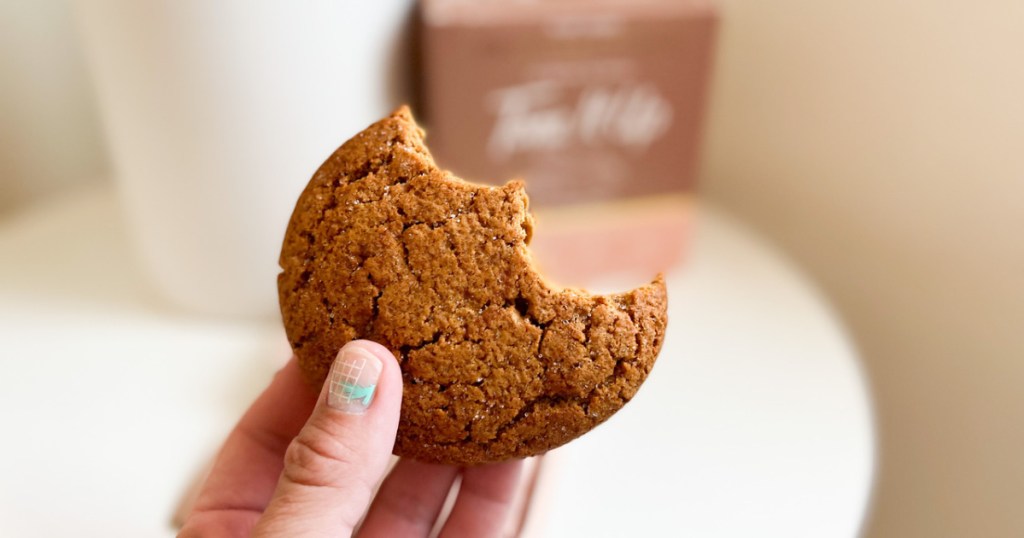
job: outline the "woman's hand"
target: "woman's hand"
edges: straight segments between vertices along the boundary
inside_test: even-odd
[[[398,425],[403,380],[397,363],[386,347],[367,341],[353,341],[341,349],[318,399],[309,393],[293,358],[275,377],[229,435],[179,536],[349,536],[358,529],[358,536],[427,536],[433,527],[452,484],[461,472],[462,482],[457,498],[440,536],[496,536],[503,532],[520,479],[521,461],[464,469],[400,459],[374,498],[374,490],[386,471]]]

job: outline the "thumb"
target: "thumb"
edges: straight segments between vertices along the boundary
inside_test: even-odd
[[[254,531],[255,536],[348,536],[368,507],[375,487],[385,472],[394,443],[400,412],[402,381],[398,363],[387,349],[373,342],[358,340],[346,344],[340,351],[332,366],[317,403],[308,421],[289,446],[285,454],[283,471],[272,499]]]

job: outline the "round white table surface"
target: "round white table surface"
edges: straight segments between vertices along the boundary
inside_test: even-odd
[[[835,315],[807,279],[763,242],[721,212],[700,207],[694,242],[686,262],[669,273],[670,325],[656,369],[631,403],[596,430],[547,456],[525,536],[856,537],[867,510],[875,463],[874,434],[869,393],[855,353]],[[0,219],[0,452],[0,536],[173,536],[171,517],[184,490],[196,478],[232,425],[290,352],[279,322],[197,317],[165,306],[149,289],[132,253],[115,195],[95,189]]]

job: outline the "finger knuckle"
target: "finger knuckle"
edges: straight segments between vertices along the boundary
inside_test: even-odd
[[[353,488],[365,488],[365,482],[360,479],[361,473],[357,472],[359,463],[358,456],[346,443],[332,437],[329,433],[319,428],[307,426],[289,445],[285,453],[284,462],[284,477],[290,481],[299,485],[314,487]]]

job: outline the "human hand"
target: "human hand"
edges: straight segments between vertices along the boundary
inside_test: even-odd
[[[398,426],[402,387],[401,370],[389,351],[381,345],[366,341],[354,341],[343,347],[318,398],[304,385],[294,357],[276,376],[236,425],[221,451],[179,536],[348,536],[355,532],[360,536],[427,536],[434,526],[447,495],[459,473],[463,476],[458,495],[440,536],[497,536],[503,533],[520,480],[522,461],[463,469],[400,459],[374,496],[375,488],[386,471]]]

